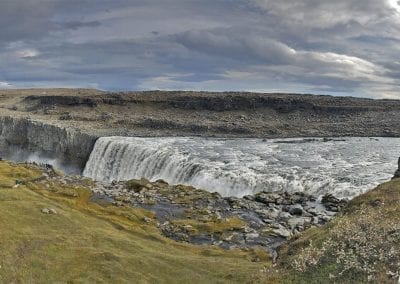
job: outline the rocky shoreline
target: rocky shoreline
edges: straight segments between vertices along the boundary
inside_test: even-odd
[[[163,235],[176,241],[190,243],[198,245],[212,245],[227,249],[233,249],[237,248],[246,249],[257,247],[261,247],[269,251],[274,258],[276,257],[276,249],[286,241],[309,228],[322,226],[330,220],[346,205],[347,201],[338,199],[331,195],[326,195],[320,198],[299,192],[295,193],[279,192],[262,192],[241,198],[231,197],[222,197],[217,193],[212,193],[184,185],[171,185],[162,180],[151,182],[145,179],[124,182],[102,183],[93,181],[93,185],[88,187],[93,193],[91,200],[100,204],[108,204],[119,207],[129,206],[137,208],[141,208],[154,213],[154,218],[143,218],[143,223],[153,225],[159,229]],[[50,166],[41,183],[45,183],[46,188],[52,189],[52,183],[59,182],[63,184],[74,185],[90,184],[87,179],[80,176],[66,176],[55,174]]]

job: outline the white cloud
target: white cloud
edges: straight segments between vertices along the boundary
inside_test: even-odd
[[[39,55],[39,51],[38,51],[35,49],[24,49],[20,50],[17,50],[15,53],[18,58],[31,58],[35,57]]]
[[[281,21],[306,27],[321,28],[327,28],[338,24],[356,21],[363,25],[370,23],[383,18],[388,15],[388,0],[362,0],[364,1],[348,0],[322,1],[320,0],[303,0],[299,1],[285,0],[276,1],[274,0],[249,0],[272,16],[284,17]]]
[[[399,0],[388,0],[389,5],[398,12],[400,13],[400,4]]]
[[[0,81],[0,88],[3,89],[13,88],[14,86],[11,84],[7,82],[4,82]]]

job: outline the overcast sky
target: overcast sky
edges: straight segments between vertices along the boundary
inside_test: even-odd
[[[108,90],[136,90],[159,89],[209,90],[216,91],[231,90],[295,92],[389,98],[400,98],[400,1],[395,0],[186,0],[0,0],[0,88],[41,87],[91,87]]]

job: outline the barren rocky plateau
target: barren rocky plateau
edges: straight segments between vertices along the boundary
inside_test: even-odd
[[[162,91],[128,92],[113,93],[90,89],[26,89],[22,90],[0,90],[0,117],[24,118],[65,128],[74,128],[95,137],[115,135],[132,136],[187,136],[281,138],[290,137],[384,136],[389,137],[400,137],[400,100],[378,100],[350,97],[342,97],[302,94],[293,94],[229,92],[220,93],[208,92]]]

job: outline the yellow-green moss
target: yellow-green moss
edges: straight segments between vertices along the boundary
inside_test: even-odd
[[[161,236],[157,228],[151,224],[144,224],[143,217],[154,218],[153,213],[139,209],[97,204],[89,201],[91,195],[86,183],[80,187],[76,185],[70,186],[55,182],[51,183],[52,191],[47,190],[44,182],[28,182],[39,178],[42,174],[39,169],[31,166],[0,162],[0,283],[7,283],[211,283],[239,283],[264,282],[266,276],[262,271],[269,262],[251,262],[261,252],[234,250],[230,251],[209,247],[199,247],[175,242]],[[41,214],[42,208],[54,208],[58,214]],[[233,221],[230,225],[220,224],[224,229],[229,226],[238,227],[240,222]],[[14,188],[15,179],[23,180],[24,184]],[[265,255],[260,258],[266,259]]]
[[[245,226],[245,222],[239,218],[235,217],[227,218],[219,220],[208,220],[203,221],[187,219],[185,220],[174,220],[172,223],[183,228],[186,228],[189,233],[196,234],[202,233],[211,234],[221,234],[227,231],[242,230]]]

